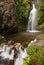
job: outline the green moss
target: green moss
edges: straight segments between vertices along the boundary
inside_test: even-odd
[[[25,59],[23,65],[43,65],[44,64],[44,47],[41,47],[41,48],[36,48],[35,46],[31,46],[32,49],[35,50],[35,48],[37,49],[37,52],[35,51],[33,54],[30,54],[28,57],[28,58],[26,58],[26,60]],[[30,48],[27,48],[28,49],[28,53]],[[32,51],[31,49],[30,51]],[[35,52],[36,52],[36,53]],[[27,62],[28,61],[28,62]]]
[[[41,0],[41,3],[38,9],[39,10],[38,13],[38,23],[43,25],[40,25],[40,29],[41,28],[43,27],[44,28],[44,26],[43,26],[44,24],[41,24],[44,22],[44,0]]]
[[[28,54],[25,60],[24,61],[23,65],[31,65],[29,64],[31,60],[31,58],[35,53],[36,55],[36,52],[37,48],[33,45],[29,46],[31,47],[27,47],[27,54]]]
[[[21,30],[25,30],[26,26],[27,20],[28,15],[31,8],[30,5],[31,2],[27,0],[15,0],[16,2],[16,8],[17,16],[16,21],[19,29]]]
[[[27,51],[28,55],[32,55],[36,53],[36,47],[33,45],[29,47],[28,46]]]
[[[41,29],[44,29],[44,24],[43,22],[40,26],[39,24],[39,28]]]

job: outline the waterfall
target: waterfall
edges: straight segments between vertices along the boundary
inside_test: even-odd
[[[25,58],[26,58],[27,54],[26,49],[22,50],[20,46],[19,48],[19,52],[21,53],[18,54],[18,58],[16,60],[14,65],[22,65]]]
[[[33,32],[37,30],[37,9],[35,8],[35,4],[32,4],[33,7],[31,11],[30,12],[28,23],[27,30],[27,32],[33,31]]]

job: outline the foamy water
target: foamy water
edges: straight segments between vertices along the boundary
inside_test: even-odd
[[[20,54],[18,54],[18,57],[15,62],[15,65],[22,65],[24,60],[25,57],[26,59],[27,53],[25,48],[24,51],[20,48],[19,47]]]
[[[33,32],[31,33],[36,32],[41,32],[38,30],[27,30],[27,32]]]
[[[9,54],[10,50],[11,50],[10,47],[9,47],[6,45],[4,45],[2,49],[0,46],[0,53],[2,50],[2,53],[0,55],[2,57],[3,61],[4,59],[8,59],[8,62],[10,60],[14,60],[14,50],[11,51],[11,54]],[[22,65],[23,63],[25,57],[26,59],[27,54],[26,49],[22,50],[20,46],[19,48],[18,51],[19,49],[18,57],[17,57],[15,62],[14,65]]]

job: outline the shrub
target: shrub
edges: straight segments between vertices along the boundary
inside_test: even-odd
[[[27,50],[28,55],[32,55],[36,53],[37,49],[33,44],[32,46],[28,47]]]
[[[44,47],[38,48],[38,50],[33,44],[31,47],[27,48],[28,53],[27,51],[28,55],[28,56],[24,61],[23,65],[44,65]],[[37,49],[37,51],[35,50]],[[32,51],[32,49],[33,49],[33,50]]]

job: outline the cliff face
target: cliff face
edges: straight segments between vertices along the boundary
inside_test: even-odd
[[[3,33],[7,32],[12,29],[16,27],[16,22],[15,21],[16,17],[16,13],[15,2],[14,0],[0,0],[0,33],[2,33],[3,31]]]

